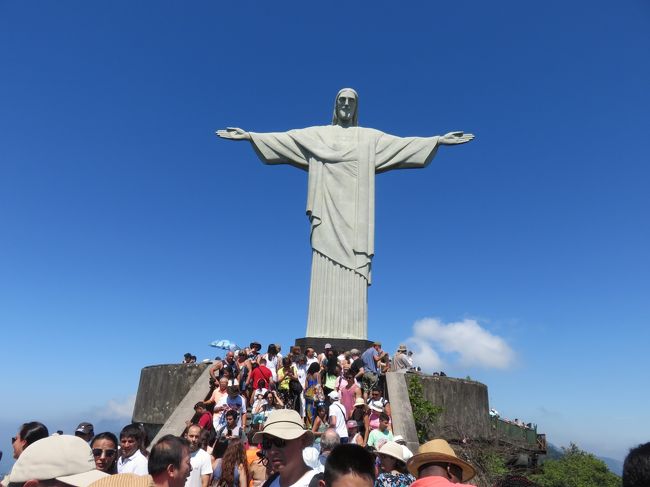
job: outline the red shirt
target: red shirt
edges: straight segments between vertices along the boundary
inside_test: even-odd
[[[266,382],[266,387],[268,388],[272,374],[271,370],[267,367],[263,365],[259,365],[259,366],[253,369],[250,376],[251,378],[251,383],[253,388],[257,388],[258,381],[263,378]]]
[[[201,416],[198,421],[198,425],[203,429],[207,430],[211,430],[213,428],[212,415],[208,412],[204,412]]]

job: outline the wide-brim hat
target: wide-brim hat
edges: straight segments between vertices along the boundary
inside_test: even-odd
[[[407,348],[405,344],[400,344],[397,350],[399,352],[406,352],[407,350]]]
[[[262,430],[255,433],[252,439],[252,443],[260,443],[264,435],[268,435],[287,440],[291,440],[299,438],[306,434],[313,437],[313,433],[305,428],[304,423],[301,417],[296,411],[292,410],[280,409],[271,411],[262,426]]]
[[[406,463],[406,461],[403,456],[403,451],[402,446],[397,443],[393,441],[387,441],[381,446],[377,452],[378,454],[383,455],[389,456],[401,462]]]
[[[377,401],[371,400],[368,404],[369,408],[373,411],[381,413],[382,412],[384,412],[385,408],[383,403],[379,400]]]
[[[55,479],[67,484],[77,487],[86,487],[98,480],[109,475],[97,470],[91,448],[86,441],[76,436],[68,435],[54,435],[36,441],[24,450],[14,465],[9,476],[9,483],[23,483],[29,480],[46,480]]]
[[[122,473],[108,476],[92,483],[89,487],[148,487],[153,484],[153,479],[148,475],[138,475],[131,473]]]
[[[355,399],[354,407],[359,406],[365,406],[366,404],[363,398],[359,397]]]
[[[420,446],[417,453],[407,461],[407,467],[410,473],[417,477],[420,468],[427,464],[436,462],[449,463],[457,466],[462,469],[462,482],[466,482],[476,475],[475,469],[468,463],[458,458],[448,442],[443,439],[434,439]]]
[[[347,421],[346,424],[347,429],[358,428],[359,428],[359,424],[358,421],[351,419]]]

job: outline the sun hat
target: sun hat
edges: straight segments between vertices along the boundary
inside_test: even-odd
[[[376,401],[372,400],[368,403],[369,408],[374,411],[377,412],[384,412],[384,406],[381,400]]]
[[[359,426],[358,422],[355,420],[350,419],[350,420],[347,421],[346,424],[347,429],[358,428]]]
[[[92,483],[89,487],[147,487],[153,483],[153,479],[148,475],[139,475],[131,473],[122,473],[120,474],[116,474],[105,477]]]
[[[97,470],[91,448],[86,441],[76,436],[68,435],[54,435],[36,441],[24,450],[14,465],[9,476],[9,483],[23,483],[29,480],[47,480],[54,479],[76,487],[86,487],[95,481],[108,476],[108,474]]]
[[[359,397],[355,399],[354,407],[359,406],[365,406],[366,404],[363,398]]]
[[[350,350],[350,354],[353,356],[358,356],[362,353],[358,350],[360,349],[353,348]]]
[[[377,453],[381,455],[389,456],[397,460],[405,463],[405,460],[403,456],[403,449],[400,445],[393,441],[387,441],[380,447]]]
[[[328,394],[328,397],[334,401],[335,401],[339,400],[339,396],[340,398],[338,391],[334,390]]]
[[[407,348],[405,344],[400,344],[397,350],[399,352],[406,352],[407,350]]]
[[[417,454],[408,460],[407,467],[410,473],[417,477],[420,468],[427,464],[436,462],[449,463],[457,466],[462,469],[462,482],[466,482],[476,475],[475,469],[468,463],[457,457],[454,451],[445,439],[434,439],[420,446]]]
[[[264,434],[287,440],[297,439],[305,434],[314,435],[311,431],[305,429],[304,423],[299,413],[293,410],[279,409],[270,412],[267,418],[262,425],[262,430],[255,433],[252,439],[252,443],[261,443]]]

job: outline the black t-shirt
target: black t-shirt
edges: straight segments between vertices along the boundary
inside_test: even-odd
[[[358,358],[354,360],[350,366],[350,371],[355,377],[359,372],[359,371],[363,366],[363,360],[360,358]]]

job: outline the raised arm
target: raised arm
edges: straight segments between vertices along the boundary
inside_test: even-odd
[[[226,129],[222,129],[215,132],[218,137],[231,140],[251,140],[251,137],[249,133],[240,128],[232,127],[227,127]]]
[[[466,134],[461,131],[453,131],[455,132],[450,132],[440,137],[439,143],[443,145],[452,145],[463,144],[469,142],[474,139],[474,134]]]

